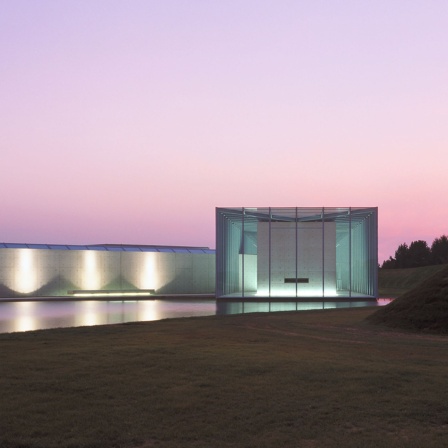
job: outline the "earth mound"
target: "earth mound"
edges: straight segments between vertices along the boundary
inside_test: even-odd
[[[368,321],[375,324],[382,324],[391,327],[425,332],[438,333],[448,333],[448,266],[447,266],[412,289],[401,295],[392,302],[376,311],[367,318]]]

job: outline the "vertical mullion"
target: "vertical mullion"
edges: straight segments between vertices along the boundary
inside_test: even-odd
[[[241,244],[242,250],[242,296],[244,299],[245,295],[245,282],[244,284],[245,276],[245,244],[244,237],[245,213],[245,209],[243,206],[242,211],[242,246]]]
[[[298,296],[298,209],[296,206],[295,211],[295,293],[296,299]]]
[[[352,223],[351,210],[351,206],[349,209],[349,298],[351,298],[352,294],[352,255],[351,250],[352,252]]]
[[[268,255],[269,261],[268,266],[269,284],[268,291],[269,299],[271,296],[271,207],[269,207],[269,226],[268,245]]]
[[[324,207],[322,207],[322,296],[325,297],[325,246],[325,229],[324,224],[325,226],[324,213]]]

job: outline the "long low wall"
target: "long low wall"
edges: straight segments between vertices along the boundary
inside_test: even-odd
[[[215,255],[208,253],[133,252],[98,250],[64,250],[17,248],[1,248],[0,253],[0,297],[7,298],[33,296],[37,297],[48,296],[68,296],[73,290],[154,290],[155,294],[215,294]]]

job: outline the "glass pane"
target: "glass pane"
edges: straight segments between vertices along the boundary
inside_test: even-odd
[[[377,208],[314,208],[217,208],[216,213],[217,232],[216,263],[216,297],[228,296],[237,297],[340,297],[351,298],[353,294],[377,297]]]
[[[297,297],[322,297],[324,293],[324,251],[326,246],[324,246],[324,237],[322,217],[323,208],[299,208],[297,212]]]
[[[242,282],[240,276],[240,272],[242,272],[242,254],[240,253],[242,248],[242,231],[243,221],[242,217],[243,213],[241,208],[221,208],[216,210],[217,234],[217,239],[216,244],[219,255],[216,259],[216,294],[218,297],[223,296],[231,296],[242,297]]]
[[[242,229],[242,236],[240,254],[241,259],[240,274],[240,289],[242,290],[244,297],[252,297],[256,295],[257,291],[257,248],[258,244],[257,239],[257,229],[258,219],[255,213],[258,209],[248,208],[244,210],[244,217]]]
[[[270,297],[295,297],[297,286],[297,257],[296,208],[272,208],[270,223],[259,223],[259,241],[269,245],[268,250],[270,258]]]
[[[350,209],[338,209],[337,217],[335,218],[336,222],[336,290],[338,295],[344,297],[350,297],[351,293],[351,272],[350,267],[351,257],[350,248],[351,246],[350,231],[351,224]]]

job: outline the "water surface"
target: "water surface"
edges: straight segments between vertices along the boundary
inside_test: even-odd
[[[185,300],[165,299],[163,300],[105,301],[36,301],[0,302],[0,333],[15,332],[64,327],[72,327],[122,323],[136,321],[151,321],[170,318],[247,313],[321,309],[371,306],[376,305],[383,305],[389,303],[390,299],[380,299],[376,301],[328,302],[219,302],[213,300]]]

